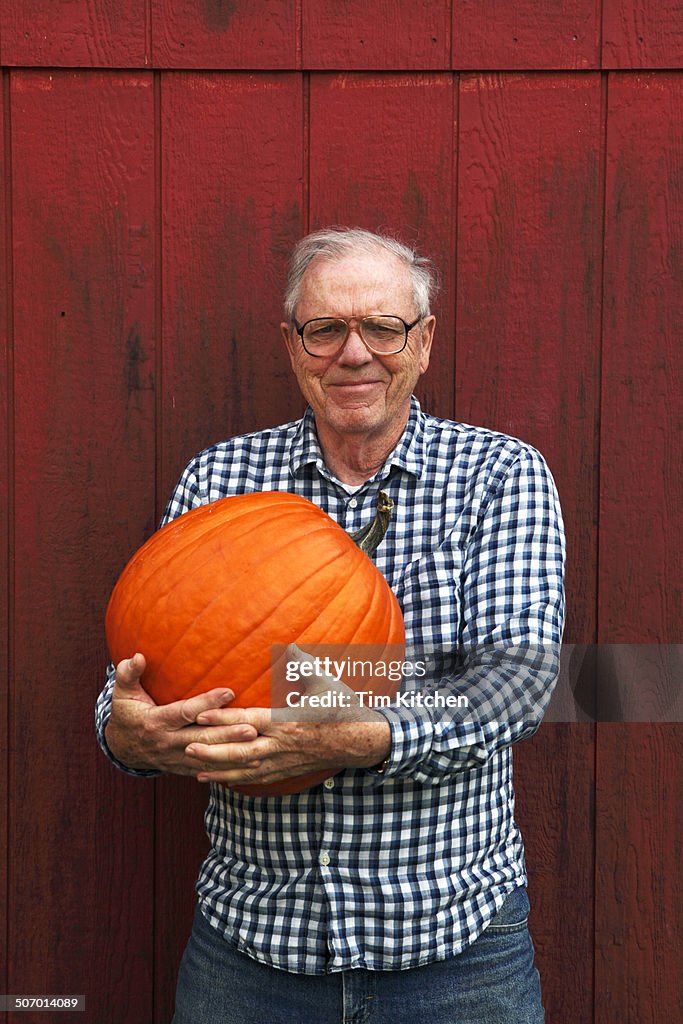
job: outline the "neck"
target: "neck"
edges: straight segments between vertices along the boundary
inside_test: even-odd
[[[394,432],[377,438],[364,434],[338,434],[326,427],[317,428],[318,437],[326,465],[338,480],[357,487],[369,479],[378,471],[395,447],[404,431],[407,421],[407,415]]]

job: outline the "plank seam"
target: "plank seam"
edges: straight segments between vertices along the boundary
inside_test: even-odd
[[[303,71],[302,76],[303,110],[302,141],[302,147],[304,155],[303,164],[303,171],[304,179],[303,184],[304,194],[302,206],[303,223],[302,227],[304,235],[309,233],[311,229],[311,149],[310,141],[311,133],[311,72]]]
[[[596,549],[595,611],[595,642],[600,643],[602,632],[600,591],[601,569],[601,514],[602,492],[601,456],[602,452],[602,428],[605,396],[603,384],[603,362],[606,328],[605,289],[607,206],[608,109],[609,105],[609,72],[601,72],[601,113],[602,135],[600,178],[602,197],[601,247],[600,258],[600,306],[601,310],[598,349],[597,371],[598,381],[598,419],[596,435],[596,457],[597,465],[596,496],[597,500],[595,529],[597,538]]]
[[[453,144],[451,148],[451,160],[453,213],[451,220],[449,241],[452,271],[449,285],[452,289],[453,341],[452,398],[451,408],[453,419],[457,420],[457,347],[458,323],[457,277],[459,226],[460,164],[460,96],[461,72],[451,72],[453,80],[452,115],[452,132]]]
[[[163,280],[162,267],[163,255],[162,158],[162,71],[153,70],[153,84],[154,178],[154,300],[154,367],[155,411],[154,458],[154,506],[153,513],[155,525],[159,522],[161,502],[161,470],[163,454],[163,404],[162,400],[163,338]],[[152,892],[152,972],[150,997],[153,1021],[156,1021],[163,1001],[157,991],[164,974],[160,971],[157,957],[159,924],[157,907],[160,896],[157,872],[159,789],[155,782],[152,788],[152,804],[151,811],[153,824],[151,850]]]
[[[154,133],[154,172],[155,182],[154,215],[155,219],[154,232],[154,351],[155,424],[154,455],[155,479],[154,484],[155,506],[153,510],[155,525],[159,522],[162,508],[165,507],[165,496],[161,495],[163,447],[163,404],[162,400],[163,342],[163,200],[162,119],[162,75],[166,73],[155,69],[153,73]]]
[[[609,75],[605,70],[601,75],[601,114],[602,136],[600,178],[602,199],[600,290],[600,302],[601,310],[598,355],[598,418],[596,442],[596,516],[595,523],[596,539],[595,620],[595,642],[599,644],[601,637],[600,567],[601,557],[601,504],[602,498],[601,461],[604,390],[603,383],[603,359],[606,328],[605,291],[605,271],[606,265],[605,248],[607,221],[607,168],[608,146]],[[592,923],[593,945],[593,1021],[597,1020],[598,951],[597,947],[598,939],[597,927],[599,882],[598,873],[598,821],[599,771],[600,767],[599,748],[601,733],[600,724],[596,721],[593,727],[594,735],[593,753],[594,763],[593,836],[594,865],[593,882],[593,919]],[[598,686],[595,677],[592,685]]]
[[[10,758],[10,719],[11,683],[13,676],[13,656],[12,643],[15,614],[14,603],[14,582],[15,578],[14,551],[15,496],[14,491],[15,467],[14,441],[15,437],[14,381],[14,302],[12,195],[11,95],[11,71],[2,69],[3,108],[4,190],[5,215],[4,238],[6,256],[5,273],[6,352],[6,374],[7,390],[6,411],[7,520],[6,533],[8,578],[6,582],[7,590],[7,605],[6,618],[2,628],[6,629],[7,653],[7,692],[2,726],[5,740],[6,765],[5,822],[4,852],[6,859],[5,881],[6,889],[4,896],[6,912],[5,929],[5,949],[11,951],[10,930],[11,859],[9,855],[11,830],[10,826],[12,775],[12,764]],[[10,962],[8,956],[5,965],[5,992],[10,990]]]

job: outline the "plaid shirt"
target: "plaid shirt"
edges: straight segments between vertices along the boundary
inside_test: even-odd
[[[430,680],[432,687],[474,694],[475,713],[393,707],[384,711],[392,730],[392,753],[385,772],[348,769],[308,791],[286,797],[250,798],[212,784],[205,820],[212,847],[196,882],[200,903],[206,918],[245,953],[291,972],[318,973],[352,968],[403,969],[454,956],[478,937],[512,889],[526,882],[523,843],[514,819],[511,744],[535,732],[554,683],[562,631],[564,544],[560,509],[552,478],[541,456],[530,446],[499,433],[427,416],[414,398],[403,438],[375,476],[353,493],[331,475],[323,461],[310,408],[300,421],[235,438],[202,451],[186,468],[165,512],[164,522],[204,503],[242,492],[284,490],[304,495],[352,533],[372,519],[379,487],[396,501],[392,522],[373,559],[400,599],[410,650],[452,654],[450,675]],[[119,768],[102,735],[110,711],[113,669],[97,706],[98,740]],[[552,653],[517,670],[499,652],[509,649]]]

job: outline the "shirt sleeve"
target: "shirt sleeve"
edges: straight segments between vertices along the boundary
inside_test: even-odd
[[[497,751],[536,732],[557,679],[564,618],[564,579],[565,545],[560,504],[550,471],[538,452],[526,447],[492,489],[464,553],[460,580],[461,620],[458,651],[430,653],[446,668],[418,691],[404,691],[389,709],[379,709],[391,725],[392,752],[382,771],[382,777],[409,775],[417,781],[434,783],[453,773],[481,766]]]
[[[105,730],[111,714],[112,698],[116,668],[110,663],[108,667],[104,686],[96,702],[95,717],[96,736],[99,746],[108,759],[120,770],[130,775],[141,777],[157,777],[163,773],[155,770],[135,769],[130,768],[117,759],[110,750],[106,741]],[[197,506],[202,503],[195,468],[194,460],[184,471],[170,499],[160,523],[160,527],[172,519]]]

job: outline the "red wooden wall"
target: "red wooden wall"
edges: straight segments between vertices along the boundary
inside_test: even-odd
[[[171,1018],[175,968],[189,928],[194,879],[205,844],[201,818],[204,795],[188,780],[136,781],[112,770],[94,745],[92,718],[106,658],[101,620],[110,590],[128,555],[154,527],[174,479],[194,451],[227,435],[285,420],[302,409],[278,339],[279,305],[288,250],[305,230],[336,221],[395,231],[432,253],[441,270],[437,356],[419,394],[431,412],[500,428],[540,446],[554,470],[565,508],[569,547],[568,644],[666,645],[681,642],[681,349],[683,274],[683,10],[672,0],[376,0],[71,0],[0,0],[1,345],[0,552],[1,793],[0,891],[6,930],[0,992],[86,993],[86,1019],[102,1024],[162,1024]],[[518,811],[526,836],[536,942],[549,1024],[652,1024],[683,1019],[681,860],[683,852],[683,732],[680,724],[592,722],[553,719],[517,751]]]

